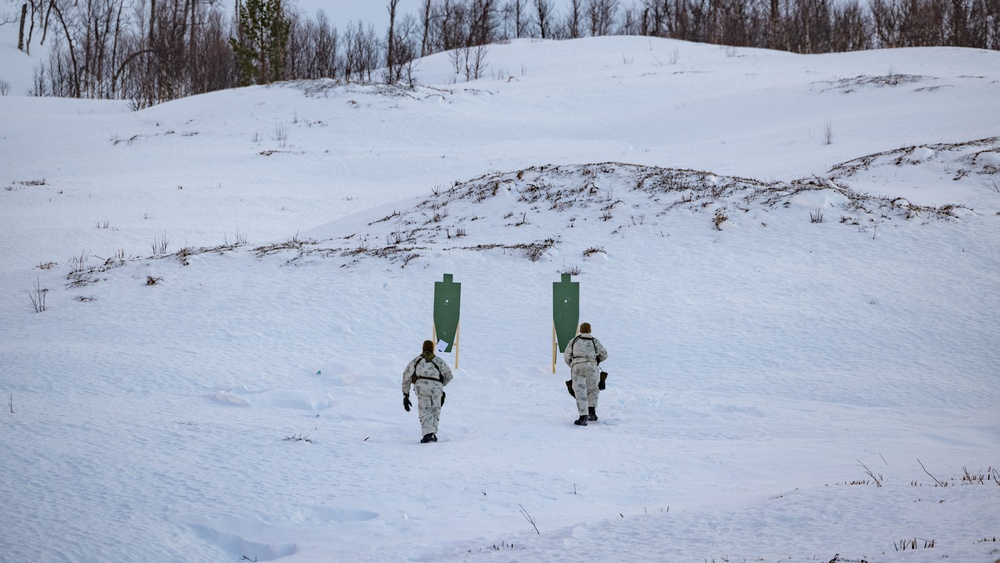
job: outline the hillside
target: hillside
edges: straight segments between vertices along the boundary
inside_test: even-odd
[[[0,322],[0,392],[9,403],[2,420],[4,494],[0,558],[16,561],[570,561],[995,561],[1000,523],[998,374],[1000,321],[1000,53],[958,49],[916,49],[810,56],[636,38],[611,37],[554,43],[525,41],[490,48],[488,78],[468,83],[453,74],[446,54],[420,61],[421,86],[412,89],[320,81],[223,91],[130,112],[126,103],[0,96]],[[455,368],[437,444],[421,444],[416,414],[401,409],[400,372],[430,334],[433,285],[445,273],[463,285],[459,355],[442,354]],[[599,423],[578,428],[563,365],[552,375],[552,285],[568,272],[581,284],[581,312],[610,351]]]

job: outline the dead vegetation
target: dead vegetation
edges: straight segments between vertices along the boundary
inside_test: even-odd
[[[703,218],[706,229],[717,232],[767,228],[780,222],[789,208],[808,205],[810,222],[823,223],[825,213],[838,213],[840,225],[850,226],[860,233],[877,232],[879,225],[891,221],[960,219],[973,211],[958,203],[934,207],[918,205],[905,198],[876,197],[853,189],[850,183],[881,168],[921,165],[949,167],[956,181],[982,180],[987,188],[1000,172],[1000,136],[963,143],[914,146],[864,156],[834,166],[825,176],[812,176],[791,181],[766,181],[689,169],[665,168],[613,162],[573,165],[543,165],[507,172],[492,172],[446,187],[437,186],[424,199],[409,209],[399,209],[367,223],[367,229],[324,240],[302,238],[297,234],[286,241],[254,246],[250,252],[259,259],[282,257],[287,265],[303,265],[312,260],[331,260],[341,267],[349,267],[374,258],[405,268],[432,260],[435,255],[454,252],[486,252],[539,262],[558,246],[586,239],[602,241],[644,233],[661,236],[680,219]],[[246,245],[246,236],[239,233],[233,242],[211,247],[186,247],[169,254],[170,240],[165,232],[152,240],[150,260],[173,259],[186,266],[195,255],[231,253]],[[128,262],[123,253],[92,267],[85,253],[70,259],[72,287],[98,282],[105,272]],[[889,85],[926,78],[900,76],[851,79],[856,83]],[[602,245],[572,249],[586,259],[605,251]],[[403,97],[418,95],[410,90],[396,92]],[[574,229],[574,236],[563,239],[565,229]],[[793,220],[803,220],[805,211]],[[311,94],[323,95],[322,88]]]
[[[679,210],[708,214],[709,225],[719,232],[737,216],[757,209],[766,212],[786,207],[795,197],[824,190],[838,194],[848,202],[840,223],[861,227],[885,221],[918,217],[955,218],[961,206],[922,207],[905,200],[872,197],[852,190],[845,182],[838,182],[835,174],[828,178],[812,177],[789,182],[771,182],[688,169],[670,169],[611,162],[593,164],[560,166],[546,165],[509,172],[493,172],[465,182],[457,182],[447,189],[436,187],[428,197],[409,210],[397,210],[368,224],[374,231],[349,235],[344,239],[384,240],[382,246],[370,242],[350,248],[338,247],[335,240],[318,243],[311,248],[289,245],[271,247],[271,251],[294,250],[293,262],[310,255],[350,257],[352,264],[365,257],[387,258],[395,263],[415,252],[494,251],[523,256],[534,262],[543,259],[545,252],[563,242],[555,221],[544,220],[543,215],[570,214],[568,228],[594,227],[594,221],[587,223],[587,217],[609,225],[607,235],[622,236],[627,229],[643,229]],[[463,225],[476,220],[495,226],[476,230],[490,233],[495,240],[477,239]],[[450,247],[446,241],[467,237],[471,244]],[[823,210],[817,209],[809,214],[812,222],[822,222]]]
[[[835,165],[828,173],[831,181],[844,180],[877,167],[917,165],[936,159],[954,162],[958,167],[953,179],[957,181],[971,174],[986,176],[1000,174],[1000,161],[985,157],[990,154],[996,158],[1000,153],[1000,137],[991,137],[960,143],[949,143],[916,145],[867,155]]]
[[[936,78],[917,75],[912,75],[895,73],[890,69],[888,73],[884,75],[860,75],[855,77],[823,82],[820,84],[829,85],[821,91],[837,90],[843,93],[850,93],[867,88],[892,87],[917,83],[929,80],[936,80]]]
[[[930,478],[934,488],[946,488],[958,485],[995,485],[1000,486],[1000,470],[991,466],[984,470],[971,471],[963,465],[961,476],[948,478],[939,478],[928,470],[918,458],[917,462],[921,469]],[[887,479],[881,474],[875,473],[865,464],[859,460],[858,464],[869,478],[863,479],[856,479],[834,484],[838,485],[855,486],[864,485],[874,485],[879,488],[886,484]],[[911,487],[922,487],[923,483],[917,479],[911,479],[908,484]]]

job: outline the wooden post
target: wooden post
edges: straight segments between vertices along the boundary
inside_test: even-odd
[[[454,345],[455,349],[455,369],[458,369],[459,365],[459,354],[460,346],[459,342],[460,338],[460,321],[456,326],[455,343]]]
[[[557,359],[558,347],[558,340],[556,331],[555,322],[553,322],[552,335],[552,373],[556,374]]]

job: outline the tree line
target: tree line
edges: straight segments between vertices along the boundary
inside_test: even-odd
[[[383,31],[359,21],[339,31],[321,10],[311,18],[281,0],[235,0],[234,10],[228,10],[217,0],[24,0],[18,16],[6,22],[20,25],[18,47],[26,52],[49,40],[49,57],[36,68],[30,95],[126,99],[139,108],[181,97],[247,84],[264,84],[280,80],[324,78],[414,84],[416,59],[439,52],[448,52],[456,73],[475,80],[484,70],[489,45],[520,38],[565,39],[609,35],[655,36],[739,47],[761,47],[801,53],[817,53],[918,46],[951,46],[1000,49],[1000,0],[869,0],[864,5],[858,0],[632,0],[569,0],[560,13],[552,0],[421,0],[416,12],[399,13],[399,0],[385,0],[390,23]]]

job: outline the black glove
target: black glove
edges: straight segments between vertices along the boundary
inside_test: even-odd
[[[568,390],[569,394],[575,398],[576,397],[575,392],[573,388],[573,384],[572,380],[568,380],[565,382]]]
[[[599,390],[605,390],[606,384],[606,380],[608,376],[607,372],[600,372],[600,380],[598,386]]]
[[[442,393],[441,402],[441,406],[443,406],[445,402],[446,394],[443,390]]]
[[[403,402],[403,406],[406,412],[410,412],[411,408],[410,398],[408,393],[404,395]]]

